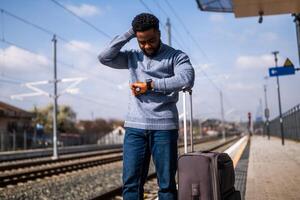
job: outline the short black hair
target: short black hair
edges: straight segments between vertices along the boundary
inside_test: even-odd
[[[140,32],[146,31],[152,28],[159,30],[159,21],[157,17],[151,14],[147,13],[142,13],[136,16],[135,16],[132,22],[132,27],[134,32],[135,32],[142,31]]]

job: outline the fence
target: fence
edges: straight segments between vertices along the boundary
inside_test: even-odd
[[[53,136],[52,133],[42,134],[37,133],[37,131],[20,130],[6,131],[0,129],[0,152],[7,151],[26,150],[31,149],[52,147]],[[58,146],[73,146],[78,145],[101,144],[99,145],[106,144],[121,144],[123,141],[124,133],[119,133],[118,135],[109,133],[104,135],[103,134],[95,133],[76,134],[70,133],[58,133]]]
[[[283,127],[284,137],[286,138],[295,140],[300,141],[300,104],[294,107],[283,114]],[[270,134],[274,136],[278,136],[281,137],[280,126],[280,121],[279,117],[277,117],[271,121],[270,122]]]
[[[33,145],[32,143],[32,139],[33,135],[28,133],[27,131],[18,131],[6,132],[2,130],[0,130],[0,147],[1,151],[8,151],[21,149],[25,149],[29,148]]]

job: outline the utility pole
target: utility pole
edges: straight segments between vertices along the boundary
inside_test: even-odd
[[[300,13],[296,14],[293,14],[294,18],[295,16],[294,21],[296,26],[296,30],[297,40],[298,50],[299,62],[300,64]]]
[[[276,76],[277,82],[277,86],[278,96],[279,106],[280,122],[280,128],[282,141],[282,145],[284,145],[284,139],[283,124],[282,112],[281,105],[280,87],[279,79],[278,75]],[[275,59],[275,66],[277,69],[278,65],[278,60],[277,55],[279,52],[280,51],[275,51],[271,53],[274,55]]]
[[[53,52],[54,74],[54,79],[49,81],[45,81],[29,82],[24,84],[27,88],[34,91],[35,92],[29,93],[27,93],[12,95],[11,96],[12,99],[16,99],[23,100],[24,97],[27,97],[44,95],[48,97],[53,98],[53,154],[52,159],[54,160],[58,159],[57,138],[57,109],[58,111],[57,104],[57,100],[59,96],[65,93],[75,94],[78,93],[79,89],[74,87],[76,86],[82,81],[86,79],[87,78],[82,77],[74,78],[57,79],[57,56],[56,49],[57,41],[55,33],[52,40],[53,44]],[[54,89],[53,94],[51,94],[37,87],[38,85],[51,84],[53,83]],[[67,82],[73,82],[69,86],[64,89],[60,94],[57,94],[57,83],[59,83],[60,82],[64,83]]]
[[[168,41],[168,45],[171,46],[172,46],[171,39],[171,25],[170,20],[171,19],[167,18],[166,27],[167,27]]]
[[[267,97],[267,87],[268,86],[264,85],[264,89],[265,101],[265,111],[264,115],[265,113],[266,123],[266,129],[268,137],[268,139],[270,139],[270,135],[269,122],[269,111]]]
[[[193,106],[192,101],[192,90],[189,90],[190,100],[190,134],[191,132],[190,136],[191,150],[191,152],[194,152],[193,137],[193,113],[192,104]]]
[[[225,140],[225,134],[224,119],[224,113],[223,100],[223,96],[222,91],[220,91],[220,95],[221,109],[221,117],[222,123],[221,121],[222,136],[223,140]]]
[[[202,129],[201,131],[202,128],[201,121],[200,117],[198,121],[199,125],[199,138],[202,138]]]
[[[53,154],[52,159],[54,160],[58,159],[57,141],[57,96],[57,68],[56,51],[56,43],[57,45],[56,35],[54,35],[52,41],[53,41],[54,53],[54,81],[53,79],[54,87],[53,104]]]
[[[249,135],[252,136],[252,117],[251,112],[248,112],[248,127]]]
[[[95,112],[91,111],[91,120],[94,121],[94,113]]]

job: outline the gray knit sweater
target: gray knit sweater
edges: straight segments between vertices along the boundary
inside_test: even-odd
[[[128,69],[130,74],[130,84],[138,81],[145,82],[146,79],[151,78],[154,82],[154,90],[138,96],[130,95],[129,110],[125,122],[125,127],[138,128],[148,130],[167,130],[178,129],[179,125],[178,120],[178,111],[176,105],[178,98],[178,92],[184,88],[192,88],[194,81],[194,70],[187,55],[180,50],[176,50],[169,46],[162,43],[161,44],[157,54],[153,57],[148,57],[140,50],[120,51],[123,46],[133,38],[135,37],[134,33],[131,28],[130,30],[121,36],[117,36],[113,39],[105,50],[101,52],[98,58],[103,65],[118,69]]]

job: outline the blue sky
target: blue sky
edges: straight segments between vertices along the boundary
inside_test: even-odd
[[[194,90],[194,112],[196,118],[220,117],[220,101],[218,88],[222,90],[224,95],[225,118],[229,120],[246,120],[246,115],[248,111],[256,114],[260,99],[264,102],[263,85],[267,83],[269,105],[272,117],[278,116],[278,105],[275,78],[263,79],[268,73],[267,69],[274,66],[274,59],[270,52],[276,50],[280,51],[279,58],[279,65],[283,64],[284,60],[289,57],[295,65],[299,66],[295,26],[291,15],[266,16],[262,24],[257,23],[258,17],[236,19],[233,14],[225,14],[202,12],[198,9],[195,1],[165,0],[98,1],[94,0],[60,0],[59,2],[110,36],[101,34],[49,0],[0,0],[0,8],[55,33],[70,42],[66,43],[58,38],[57,55],[59,61],[58,66],[58,78],[64,78],[83,77],[88,78],[76,86],[80,89],[78,94],[64,94],[59,97],[58,103],[71,105],[77,113],[77,119],[88,119],[99,117],[124,119],[126,114],[129,91],[128,82],[128,72],[124,70],[114,70],[101,65],[97,60],[97,55],[114,36],[125,32],[130,26],[133,17],[142,12],[149,12],[144,5],[145,3],[160,20],[163,42],[167,42],[165,26],[167,17],[171,19],[172,31],[172,46],[186,52],[190,57],[196,72],[196,78]],[[52,101],[47,96],[29,97],[22,101],[9,99],[11,95],[30,92],[26,87],[22,87],[19,83],[47,80],[53,79],[53,53],[52,35],[45,33],[10,16],[5,13],[0,13],[0,35],[1,39],[15,44],[15,46],[0,41],[0,100],[25,109],[32,109],[33,105],[44,106]],[[299,74],[280,78],[283,112],[298,104],[300,99],[299,85],[300,81]],[[133,40],[123,48],[138,48],[136,41]],[[52,85],[47,85],[39,87],[52,93]],[[186,30],[167,3],[170,4],[184,24]],[[67,87],[67,83],[62,83],[58,86],[60,91]],[[213,83],[202,73],[203,69]],[[178,106],[181,111],[181,101]]]

